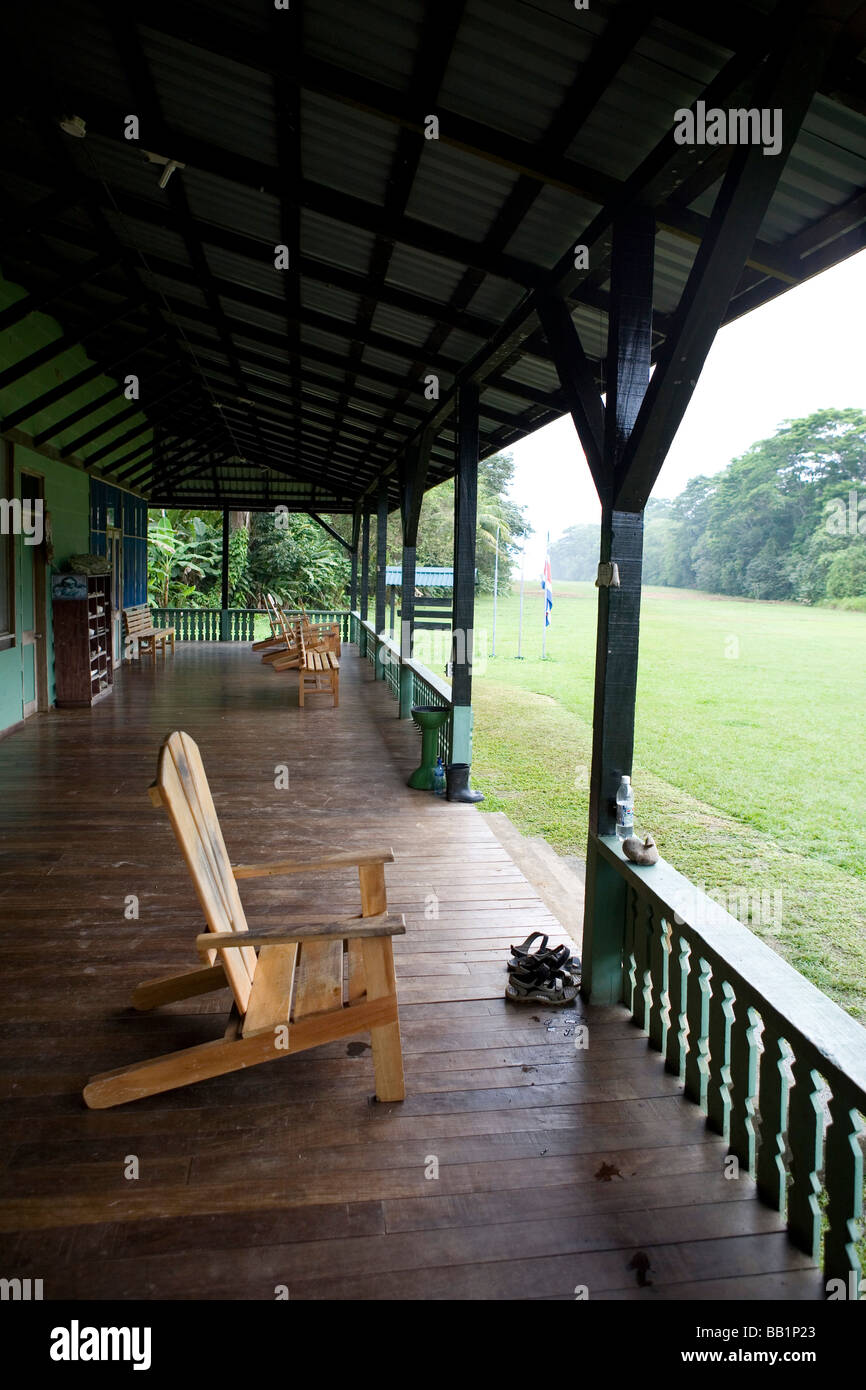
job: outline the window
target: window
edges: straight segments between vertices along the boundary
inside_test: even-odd
[[[10,524],[6,524],[10,516],[8,508],[3,507],[4,526],[0,531],[0,650],[4,650],[14,645],[14,565],[15,543]],[[0,439],[0,492],[4,501],[11,500],[13,494],[12,449],[6,441]]]

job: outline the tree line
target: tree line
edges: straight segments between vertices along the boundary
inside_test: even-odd
[[[866,412],[851,408],[822,410],[800,419],[783,423],[772,437],[758,442],[716,475],[693,477],[680,495],[672,499],[651,499],[646,508],[643,582],[757,599],[790,600],[808,604],[827,603],[866,611]],[[592,581],[598,569],[598,525],[575,525],[550,547],[554,577]]]

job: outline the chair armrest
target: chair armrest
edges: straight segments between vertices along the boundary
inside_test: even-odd
[[[383,850],[361,853],[347,852],[324,856],[312,861],[300,862],[292,860],[278,861],[260,864],[247,864],[233,865],[232,869],[236,879],[243,879],[306,872],[321,869],[332,869],[350,867],[362,867],[394,861],[393,849],[389,848]]]
[[[252,932],[204,933],[196,937],[196,949],[201,959],[205,961],[208,952],[215,949],[257,947],[275,945],[299,944],[307,940],[348,939],[401,935],[407,931],[403,914],[383,913],[367,917],[356,916],[308,926],[301,925],[288,931],[265,933]]]

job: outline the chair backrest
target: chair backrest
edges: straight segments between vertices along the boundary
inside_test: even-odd
[[[269,592],[265,594],[265,601],[272,633],[275,638],[280,637],[279,608],[279,604],[274,595]]]
[[[152,616],[149,608],[146,604],[123,608],[123,618],[128,636],[134,636],[141,634],[149,634],[153,628]]]
[[[151,791],[153,800],[159,800],[165,807],[191,876],[209,928],[213,932],[247,932],[248,926],[197,744],[185,732],[175,731],[165,739],[159,752],[157,779]],[[246,1012],[257,963],[255,949],[245,948],[224,952],[223,959],[225,973],[240,1012]],[[212,964],[216,955],[214,951],[209,956]]]
[[[289,652],[296,652],[300,649],[300,642],[298,624],[288,622],[283,608],[277,608],[276,613],[282,634]]]

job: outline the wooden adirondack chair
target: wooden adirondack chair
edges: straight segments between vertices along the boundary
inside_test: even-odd
[[[195,938],[203,968],[140,985],[133,994],[132,1005],[141,1010],[230,986],[235,1003],[225,1037],[92,1077],[83,1095],[90,1108],[105,1108],[309,1049],[359,1032],[370,1032],[377,1098],[393,1102],[405,1097],[391,936],[405,933],[404,918],[387,912],[384,864],[393,860],[392,850],[326,855],[306,863],[290,861],[231,866],[197,745],[185,732],[174,732],[162,743],[156,783],[149,789],[154,805],[164,804],[195,886],[210,931]],[[358,867],[362,914],[329,921],[315,920],[267,934],[249,933],[236,880],[312,871],[326,873],[348,867]],[[348,956],[347,980],[344,984],[344,953]]]
[[[252,651],[265,651],[284,646],[284,638],[278,620],[278,603],[272,594],[266,593],[265,598],[266,609],[272,633],[266,638],[253,642]]]
[[[303,654],[299,631],[299,625],[288,621],[284,612],[273,599],[274,606],[272,622],[276,624],[276,629],[280,635],[262,656],[262,662],[273,666],[277,669],[297,669],[301,661]]]

